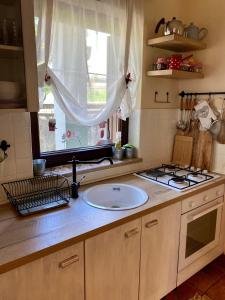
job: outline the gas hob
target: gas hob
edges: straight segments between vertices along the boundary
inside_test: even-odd
[[[182,167],[172,164],[162,164],[161,166],[154,168],[135,173],[136,176],[140,177],[145,179],[167,187],[177,191],[185,191],[189,189],[193,188],[201,184],[203,184],[213,180],[220,177],[219,175],[211,174],[206,170],[196,169],[192,167]]]

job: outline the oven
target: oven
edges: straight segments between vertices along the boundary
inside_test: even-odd
[[[208,203],[204,205],[187,212],[182,215],[181,220],[180,242],[179,259],[179,263],[178,267],[179,271],[183,269],[189,265],[197,259],[204,255],[211,250],[219,246],[220,240],[220,235],[221,225],[223,206],[223,196],[215,200]]]

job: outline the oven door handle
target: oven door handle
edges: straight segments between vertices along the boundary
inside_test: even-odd
[[[188,218],[190,220],[188,221],[193,221],[201,217],[210,212],[223,206],[223,201],[222,203],[215,205],[214,206],[207,209],[203,211],[202,212],[195,215],[193,215]]]

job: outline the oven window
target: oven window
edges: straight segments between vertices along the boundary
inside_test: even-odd
[[[208,244],[215,240],[216,235],[217,213],[217,209],[215,209],[215,210],[195,220],[188,223],[187,228],[186,252],[185,256],[186,258],[190,256],[207,245]]]

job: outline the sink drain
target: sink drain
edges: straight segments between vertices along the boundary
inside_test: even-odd
[[[112,208],[120,208],[120,206],[114,205],[112,206],[110,207]]]

